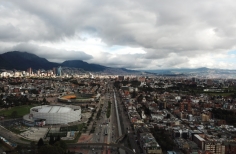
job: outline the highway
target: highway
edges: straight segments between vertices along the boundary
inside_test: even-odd
[[[27,141],[22,140],[19,138],[22,138],[18,135],[10,131],[3,127],[7,127],[11,126],[16,123],[21,123],[22,119],[23,118],[16,118],[18,119],[5,120],[1,121],[0,124],[0,136],[4,137],[4,138],[12,143],[28,144],[30,143]]]
[[[106,93],[104,97],[103,97],[101,101],[102,101],[102,103],[100,102],[101,104],[99,105],[103,104],[101,110],[101,114],[99,118],[98,119],[96,118],[95,117],[94,122],[96,122],[95,133],[94,131],[93,136],[90,142],[97,143],[102,143],[106,144],[108,143],[107,139],[108,139],[107,135],[105,135],[105,129],[109,128],[108,127],[106,122],[109,120],[107,119],[106,114],[107,106],[108,102],[107,104],[108,99],[106,98],[108,98],[108,94]],[[92,154],[96,152],[99,153],[103,153],[101,152],[105,149],[102,149],[98,150],[100,149],[94,150],[95,149],[91,149],[90,148],[89,153]],[[85,143],[88,144],[90,143]]]
[[[94,118],[94,124],[96,121],[95,133],[94,131],[92,139],[88,142],[87,143],[91,142],[96,143],[100,143],[105,144],[114,143],[119,136],[117,127],[117,121],[115,111],[114,99],[115,95],[112,95],[115,93],[110,89],[114,88],[112,84],[107,84],[106,88],[106,92],[100,101],[100,105],[103,104],[101,111],[101,114],[99,118],[100,119]],[[106,146],[102,149],[93,149],[89,150],[89,152],[90,154],[97,153],[102,153],[105,151],[110,152],[110,149]],[[111,113],[109,118],[107,118],[108,102],[111,102]],[[116,150],[111,153],[118,153],[117,148]]]
[[[120,99],[119,94],[119,90],[118,92],[115,88],[115,92],[118,97],[117,98],[117,104],[119,115],[121,122],[121,128],[123,131],[123,132],[127,133],[128,141],[124,143],[126,147],[127,146],[130,145],[132,149],[135,149],[136,153],[142,153],[142,152],[139,146],[136,141],[136,135],[135,135],[130,121],[127,114],[127,111],[124,110],[124,105]]]
[[[117,120],[118,130],[119,136],[120,136],[124,135],[122,133],[120,121],[119,116],[117,102],[116,95],[114,90],[113,88],[114,96],[115,108]]]
[[[103,105],[99,119],[94,118],[94,122],[96,122],[95,133],[94,131],[92,139],[88,142],[80,145],[88,144],[93,143],[90,145],[110,145],[108,146],[103,146],[103,148],[90,148],[89,153],[90,154],[98,153],[101,154],[105,152],[110,153],[118,153],[117,148],[113,149],[112,152],[111,151],[111,147],[125,147],[126,145],[126,149],[124,148],[118,148],[120,154],[124,154],[127,149],[133,153],[133,151],[128,148],[128,144],[123,145],[115,144],[115,141],[126,133],[126,127],[131,127],[129,120],[127,119],[127,115],[125,115],[123,109],[122,104],[118,95],[116,89],[113,89],[113,85],[112,83],[108,83],[106,87],[106,92],[102,98],[101,100]],[[131,144],[132,148],[137,149],[137,153],[139,150],[136,143],[137,142],[132,142],[135,140],[131,131],[128,135],[131,140],[130,144]],[[111,113],[109,118],[107,118],[107,112],[108,104],[109,100],[111,103]],[[105,132],[106,129],[106,134]]]

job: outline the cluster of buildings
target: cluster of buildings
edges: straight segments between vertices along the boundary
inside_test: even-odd
[[[33,107],[30,111],[30,115],[25,116],[25,120],[28,125],[34,125],[33,122],[36,118],[31,118],[37,116],[41,116],[41,113],[47,117],[62,117],[62,119],[68,120],[69,119],[74,120],[73,117],[72,111],[77,110],[81,113],[80,107],[83,108],[90,107],[94,108],[97,104],[100,94],[104,92],[104,81],[102,80],[88,79],[90,78],[74,79],[73,82],[66,79],[64,81],[60,78],[42,79],[44,78],[1,78],[0,83],[0,96],[1,94],[0,103],[1,107],[10,107],[22,105],[30,103],[30,102],[37,103],[40,105],[44,105],[49,104],[55,106],[44,107],[40,106],[39,108],[46,108],[42,109],[36,111]],[[66,97],[71,95],[75,95],[74,101],[70,101],[70,99],[66,99],[66,101],[59,101],[62,97]],[[75,109],[75,107],[66,107],[69,103],[79,107],[79,109]],[[57,124],[64,123],[54,119]],[[47,120],[46,123],[49,124],[53,124]],[[57,106],[60,104],[64,104],[64,106]],[[38,119],[45,119],[43,116]],[[81,115],[79,116],[76,115],[75,117],[81,117]],[[61,114],[63,116],[57,116]],[[74,113],[77,114],[77,111]],[[69,117],[66,119],[64,118]],[[69,123],[70,121],[66,122]]]
[[[42,76],[49,77],[62,76],[62,68],[60,65],[59,67],[55,67],[51,70],[43,70],[45,69],[33,70],[32,68],[28,68],[26,71],[10,70],[0,70],[0,77],[31,77],[29,76],[36,77],[44,77]]]
[[[203,154],[207,153],[212,154],[221,154],[236,153],[236,129],[233,124],[227,123],[227,119],[217,119],[213,112],[214,109],[218,109],[226,112],[229,111],[236,115],[236,99],[231,95],[225,96],[221,96],[222,91],[230,94],[230,90],[236,89],[236,80],[210,79],[182,78],[167,78],[163,77],[157,78],[147,78],[143,77],[129,78],[123,78],[121,77],[116,79],[120,81],[120,94],[128,116],[141,147],[145,153],[162,153],[162,147],[157,142],[149,130],[153,128],[163,129],[169,133],[176,146],[169,151],[169,153],[180,153]],[[220,89],[221,93],[210,95],[211,93],[205,91],[205,89],[212,89],[212,93],[217,91],[213,89]],[[138,80],[141,84],[137,87],[132,86],[132,80]]]
[[[119,93],[122,99],[123,104],[133,129],[137,137],[137,142],[140,146],[145,154],[152,153],[163,154],[163,147],[156,139],[151,130],[156,128],[164,130],[170,134],[170,138],[174,141],[175,145],[172,149],[167,149],[169,153],[182,153],[201,154],[208,153],[219,154],[236,153],[236,129],[233,124],[227,123],[228,119],[224,118],[218,119],[212,110],[220,109],[225,112],[231,111],[234,116],[236,109],[236,101],[234,93],[236,88],[236,80],[187,78],[147,77],[137,76],[139,77],[129,76],[102,76],[94,75],[90,73],[83,77],[73,78],[29,78],[25,77],[5,78],[1,78],[0,83],[0,92],[3,104],[12,106],[17,105],[7,101],[7,97],[12,96],[19,97],[24,96],[31,100],[41,100],[44,98],[54,106],[43,106],[30,109],[30,114],[24,117],[25,121],[29,123],[33,118],[40,119],[37,124],[44,124],[44,119],[48,119],[45,122],[49,124],[59,123],[66,123],[64,120],[68,122],[81,120],[72,118],[75,114],[77,118],[81,118],[81,113],[86,106],[94,108],[97,103],[94,96],[105,93],[105,84],[111,81],[118,81]],[[72,94],[76,94],[76,99],[81,98],[74,104],[77,108],[66,105],[73,103],[67,99],[62,106],[57,104],[59,98],[70,98]],[[232,95],[221,95],[223,93]],[[56,117],[54,120],[49,120]]]
[[[86,71],[75,68],[64,67],[58,66],[60,67],[55,67],[50,70],[39,69],[37,70],[30,68],[24,71],[16,70],[10,70],[0,69],[0,77],[46,77],[44,78],[49,77],[53,78],[58,77],[68,77],[87,78],[114,78],[118,76],[116,75],[109,75],[106,73],[97,73],[93,74],[90,72],[86,72]]]

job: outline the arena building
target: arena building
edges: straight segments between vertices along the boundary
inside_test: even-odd
[[[34,125],[42,126],[46,124],[67,124],[71,122],[81,121],[81,109],[79,106],[65,105],[43,105],[41,106],[37,106],[30,109],[30,113],[26,115],[23,117],[23,121],[26,125],[31,126],[36,126]]]

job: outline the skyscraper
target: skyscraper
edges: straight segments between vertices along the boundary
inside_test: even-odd
[[[61,76],[62,74],[62,69],[60,65],[57,69],[57,76]]]
[[[31,67],[27,69],[27,71],[29,74],[30,76],[32,73],[32,68]]]
[[[56,67],[53,67],[53,74],[56,75],[57,75],[57,71]]]

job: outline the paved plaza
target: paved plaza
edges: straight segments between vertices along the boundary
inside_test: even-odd
[[[92,134],[89,135],[86,133],[83,134],[82,133],[77,143],[83,143],[90,142],[93,136]]]
[[[35,128],[37,127],[32,127],[30,128],[26,131],[20,134],[21,136],[30,140],[33,140],[38,141],[39,139],[44,137],[48,131],[48,128],[39,127]]]

